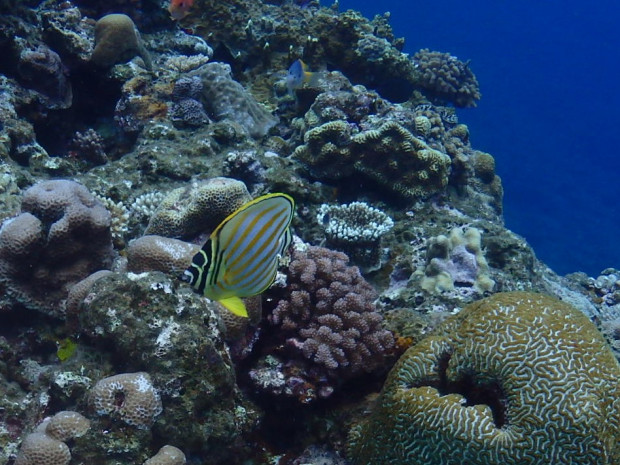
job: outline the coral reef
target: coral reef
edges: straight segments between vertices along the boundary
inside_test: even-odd
[[[377,270],[381,266],[380,247],[381,237],[393,228],[393,221],[390,217],[380,210],[370,206],[364,202],[353,202],[345,205],[333,205],[323,204],[318,208],[317,221],[323,227],[329,245],[346,253],[353,263],[359,266],[365,271]]]
[[[145,234],[152,235],[159,235],[176,238],[189,238],[203,232],[216,227],[224,218],[251,199],[246,187],[242,182],[229,178],[220,177],[198,182],[194,182],[184,187],[173,190],[165,197],[151,218]]]
[[[389,463],[400,464],[515,464],[612,465],[620,460],[619,365],[597,330],[583,314],[561,301],[541,294],[517,292],[497,294],[468,306],[446,323],[440,331],[407,351],[393,369],[370,416],[352,431],[349,443],[349,455],[355,462],[369,465]]]
[[[318,396],[329,397],[338,382],[365,372],[371,372],[380,367],[388,351],[393,345],[392,334],[381,327],[382,317],[376,310],[374,303],[376,296],[374,289],[364,280],[357,267],[348,266],[348,258],[345,254],[320,247],[307,247],[297,244],[286,274],[287,284],[282,296],[269,317],[271,324],[279,328],[280,337],[297,357],[310,363],[313,369],[309,370],[318,379],[308,379],[318,385]]]
[[[18,216],[5,221],[0,231],[0,281],[6,292],[12,299],[30,308],[57,315],[63,313],[63,302],[70,286],[97,270],[110,267],[113,256],[110,227],[110,216],[106,209],[92,196],[84,186],[71,180],[42,181],[23,193],[21,212]]]
[[[139,33],[132,19],[128,16],[124,14],[109,14],[99,19],[95,26],[95,44],[90,61],[103,68],[108,68],[119,63],[124,63],[137,56],[141,57],[147,70],[152,70],[152,64],[150,56],[143,44]]]
[[[228,119],[237,123],[253,137],[262,137],[277,123],[277,119],[255,100],[253,96],[245,90],[241,84],[232,79],[230,65],[215,62],[206,64],[191,73],[189,77],[199,77],[202,83],[201,101],[212,117],[216,120]]]
[[[469,62],[462,62],[450,54],[423,49],[414,54],[413,59],[418,75],[417,84],[430,94],[429,95],[442,101],[449,102],[459,107],[475,107],[477,102],[481,97],[478,81],[469,67]]]
[[[99,464],[184,462],[212,465],[247,463],[341,463],[347,430],[368,412],[393,361],[410,346],[419,351],[438,337],[452,337],[450,351],[483,350],[486,339],[468,347],[452,322],[428,336],[464,306],[491,291],[530,290],[552,294],[574,305],[597,324],[617,353],[620,339],[619,271],[610,269],[593,278],[580,274],[560,278],[538,260],[525,240],[503,227],[502,187],[492,155],[474,149],[474,137],[453,107],[473,106],[481,96],[470,65],[443,53],[422,51],[413,58],[402,52],[404,42],[393,35],[387,14],[368,20],[356,11],[321,6],[317,0],[234,1],[194,0],[190,15],[175,23],[160,0],[45,2],[0,2],[0,205],[0,333],[0,462],[30,461],[38,444],[56,446],[57,462],[66,463],[69,451],[62,445],[78,416],[59,414],[43,426],[40,420],[59,410],[87,411],[95,383],[115,373],[148,373],[164,408],[144,430],[128,424],[116,415],[90,415],[92,426],[83,436],[68,440],[73,462]],[[325,245],[331,249],[297,246],[290,263],[285,256],[275,284],[262,295],[245,301],[250,318],[237,318],[177,279],[212,229],[244,202],[269,192],[285,192],[297,200],[293,231],[311,245]],[[516,404],[495,389],[441,372],[438,404],[464,395],[472,405],[457,411],[472,416],[485,411],[483,396],[494,413]],[[287,87],[287,69],[300,58],[318,78],[292,92]],[[575,352],[576,381],[588,386],[583,373],[597,376],[599,358]],[[379,426],[389,453],[400,451],[407,424],[397,434]],[[507,351],[502,369],[527,365],[534,356]],[[526,329],[539,335],[556,324],[542,316]],[[588,417],[573,409],[575,420],[594,418],[603,395],[594,393]],[[126,391],[115,392],[113,409],[127,405]],[[440,359],[439,370],[457,363],[456,355]],[[497,338],[515,326],[507,321],[492,337]],[[508,430],[520,417],[499,417]],[[559,340],[557,350],[563,355],[567,339]]]
[[[163,409],[159,394],[152,384],[150,376],[144,372],[120,374],[99,380],[92,389],[91,396],[91,401],[95,411],[99,415],[109,415],[119,419],[130,425],[143,429],[150,429],[155,417],[159,415]]]

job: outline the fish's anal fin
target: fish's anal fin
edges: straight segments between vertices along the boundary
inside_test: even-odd
[[[239,297],[233,296],[231,297],[225,298],[218,301],[220,304],[230,311],[235,315],[248,318],[248,314],[245,305]]]

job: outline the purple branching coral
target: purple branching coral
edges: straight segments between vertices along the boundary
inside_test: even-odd
[[[278,303],[269,318],[271,324],[279,326],[285,336],[287,347],[314,365],[311,371],[332,383],[337,379],[343,380],[364,372],[371,372],[381,365],[388,350],[394,346],[392,333],[382,328],[382,317],[376,310],[374,302],[376,298],[375,290],[361,275],[357,267],[348,266],[348,255],[321,247],[310,246],[305,250],[295,250],[288,269],[286,294]],[[333,391],[329,387],[318,394],[325,397]]]

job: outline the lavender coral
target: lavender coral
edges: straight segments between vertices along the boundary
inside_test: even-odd
[[[333,384],[336,379],[346,379],[365,372],[371,372],[381,365],[387,352],[393,345],[392,333],[382,328],[382,316],[377,312],[374,302],[376,294],[373,288],[361,275],[358,268],[349,266],[346,254],[321,247],[310,246],[305,250],[295,250],[287,272],[287,284],[286,291],[269,318],[271,323],[279,327],[288,345],[295,354],[309,362],[317,375],[327,377]],[[331,393],[331,388],[326,387],[321,391],[325,397]]]

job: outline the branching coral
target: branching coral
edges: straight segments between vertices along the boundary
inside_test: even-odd
[[[330,205],[324,204],[320,206],[317,216],[318,223],[323,226],[329,244],[334,247],[347,253],[354,263],[366,270],[377,269],[381,265],[380,254],[380,238],[393,227],[393,221],[389,216],[380,210],[370,206],[364,202],[353,202],[347,205]]]
[[[516,292],[497,294],[469,305],[445,324],[441,330],[407,351],[392,370],[371,416],[353,429],[349,442],[349,455],[355,462],[370,465],[390,463],[397,465],[542,465],[551,464],[574,465],[613,465],[620,462],[620,367],[600,334],[586,316],[563,302],[540,294]]]
[[[393,335],[381,327],[382,317],[374,306],[375,292],[371,285],[364,280],[358,269],[347,264],[348,258],[345,254],[320,247],[311,247],[304,250],[300,247],[294,251],[287,273],[287,286],[284,295],[279,301],[269,318],[270,322],[280,328],[281,335],[296,356],[304,358],[314,366],[315,375],[330,378],[329,385],[365,372],[370,372],[378,368],[384,360],[386,353],[393,345]],[[325,397],[331,393],[331,388],[323,391]]]

